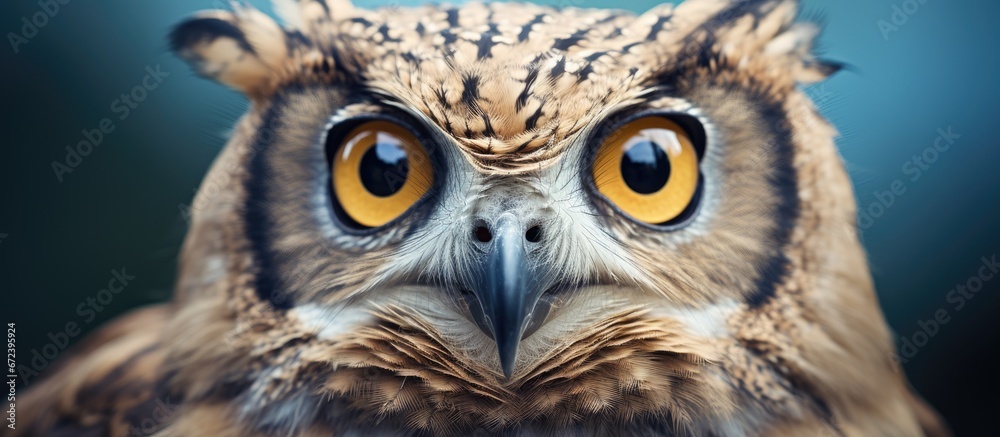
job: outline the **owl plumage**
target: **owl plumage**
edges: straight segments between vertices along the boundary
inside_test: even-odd
[[[894,351],[856,234],[853,192],[833,141],[836,134],[797,85],[820,81],[839,68],[812,55],[815,25],[794,22],[798,2],[785,0],[692,0],[634,15],[625,12],[500,3],[362,10],[342,0],[277,1],[281,24],[249,6],[201,13],[180,24],[171,35],[172,48],[201,74],[243,92],[252,102],[196,196],[173,301],[126,316],[94,334],[25,395],[19,406],[19,435],[269,436],[522,434],[527,435],[948,435],[935,413],[910,391],[894,360]],[[669,223],[644,223],[595,183],[598,148],[621,127],[643,116],[673,120],[699,154],[689,204]],[[371,120],[403,127],[426,161],[409,160],[408,182],[420,164],[430,174],[405,211],[369,227],[350,212],[369,205],[346,205],[330,163],[344,153],[335,140]]]

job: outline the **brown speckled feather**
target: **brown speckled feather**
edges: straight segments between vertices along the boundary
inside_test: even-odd
[[[45,378],[33,382],[30,391],[20,401],[19,420],[28,426],[20,426],[15,435],[62,435],[87,436],[128,435],[133,424],[139,427],[144,419],[154,420],[169,415],[171,406],[178,404],[181,399],[168,393],[162,368],[164,353],[161,340],[164,325],[169,313],[166,307],[155,307],[135,311],[94,333],[83,342],[66,353],[57,368],[49,369]]]

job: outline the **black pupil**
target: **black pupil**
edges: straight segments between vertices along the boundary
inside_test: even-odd
[[[378,143],[368,149],[362,157],[360,165],[360,178],[363,185],[371,194],[381,197],[387,197],[396,193],[403,187],[408,175],[408,158],[405,150],[398,145],[389,143]]]
[[[646,140],[635,143],[625,151],[621,163],[621,174],[627,186],[639,194],[652,194],[663,188],[668,181],[671,173],[669,158],[663,149],[654,142]]]

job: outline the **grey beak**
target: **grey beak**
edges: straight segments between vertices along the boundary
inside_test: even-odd
[[[497,222],[492,232],[493,237],[482,264],[482,274],[473,293],[480,306],[472,311],[481,310],[481,314],[473,314],[481,329],[492,336],[496,343],[503,372],[508,380],[513,372],[521,339],[539,326],[548,312],[548,305],[538,305],[543,292],[544,274],[540,266],[532,263],[525,246],[525,230],[519,219],[511,214],[504,214]]]

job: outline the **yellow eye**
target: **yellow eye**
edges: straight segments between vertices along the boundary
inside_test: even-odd
[[[697,191],[699,176],[697,153],[689,137],[679,125],[666,118],[651,116],[637,119],[616,130],[605,139],[598,152],[592,170],[594,181],[599,192],[622,211],[637,220],[654,225],[665,224],[681,215],[691,203]]]
[[[427,151],[409,131],[398,125],[387,121],[371,121],[362,124],[343,137],[332,159],[332,183],[335,196],[345,214],[356,223],[365,227],[376,227],[384,225],[401,215],[423,197],[433,183],[433,170]]]

